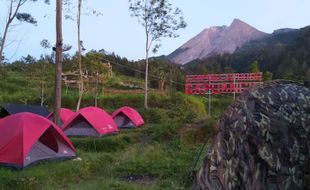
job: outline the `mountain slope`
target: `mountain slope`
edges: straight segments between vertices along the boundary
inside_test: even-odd
[[[228,53],[233,53],[236,49],[244,44],[249,41],[262,38],[269,34],[267,34],[262,32],[256,29],[242,21],[238,19],[234,19],[234,20],[229,27],[225,26],[217,26],[205,29],[196,36],[187,42],[168,56],[171,61],[178,64],[185,64],[193,60],[198,59],[203,59],[208,57],[212,55]]]
[[[272,73],[274,79],[279,78],[302,81],[307,77],[310,79],[310,26],[296,30],[292,30],[284,32],[276,32],[260,40],[255,40],[247,43],[232,54],[215,55],[204,59],[194,60],[184,65],[186,73],[191,74],[217,73],[234,72],[250,72],[250,65],[255,62],[256,62],[260,70],[264,72],[268,71]]]

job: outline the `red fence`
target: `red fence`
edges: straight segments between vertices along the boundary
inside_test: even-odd
[[[218,94],[241,93],[246,89],[254,85],[261,83],[262,79],[262,72],[257,73],[240,73],[222,74],[218,74],[196,75],[186,75],[185,93],[188,94],[200,94],[200,95],[209,93],[209,90],[213,94]]]

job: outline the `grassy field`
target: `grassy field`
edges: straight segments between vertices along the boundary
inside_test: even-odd
[[[172,140],[165,145],[143,136],[149,129],[145,128],[132,131],[121,132],[122,134],[115,136],[93,139],[94,138],[86,138],[72,139],[78,151],[78,155],[81,160],[70,160],[62,162],[44,162],[22,171],[17,171],[5,169],[0,170],[1,189],[160,189],[182,189],[186,187],[185,179],[187,174],[196,149],[194,147],[184,146],[179,140]]]
[[[23,170],[14,170],[0,167],[0,190],[52,190],[56,189],[67,190],[114,189],[118,190],[137,189],[155,190],[160,189],[190,189],[193,181],[191,174],[192,170],[198,170],[216,132],[215,125],[223,111],[232,101],[232,97],[212,96],[212,104],[211,117],[208,117],[208,97],[200,97],[188,96],[181,93],[167,93],[152,91],[149,97],[149,101],[151,109],[147,110],[143,109],[143,94],[138,89],[125,87],[120,81],[127,81],[130,85],[138,86],[140,81],[134,78],[123,76],[117,76],[108,83],[110,89],[106,88],[98,98],[98,106],[104,109],[110,113],[121,106],[127,105],[138,109],[146,121],[146,125],[138,129],[122,130],[116,135],[97,138],[70,138],[77,150],[78,159],[56,162],[45,161]],[[5,73],[5,77],[0,80],[0,104],[6,103],[39,104],[41,91],[40,78],[32,77],[31,71]],[[67,93],[63,92],[62,106],[75,110],[78,95],[76,89],[70,88]],[[82,103],[82,107],[94,105],[94,96],[90,94],[85,94]],[[46,84],[46,95],[52,94],[53,85],[52,74],[46,76],[51,79]],[[48,96],[45,104],[51,111],[52,96]],[[207,144],[198,160],[198,154],[205,143]],[[306,178],[306,187],[310,184],[309,174]]]
[[[150,99],[152,109],[146,110],[142,109],[143,96],[138,94],[134,95],[110,96],[102,97],[99,102],[100,106],[105,108],[106,110],[111,111],[122,105],[130,105],[136,107],[144,117],[146,125],[138,129],[122,130],[116,135],[97,138],[70,138],[77,149],[78,159],[59,162],[42,162],[37,165],[18,171],[5,168],[0,168],[0,189],[19,189],[23,190],[54,189],[175,189],[187,189],[191,187],[192,181],[190,174],[200,148],[204,143],[209,142],[214,134],[215,130],[213,126],[220,114],[231,101],[229,98],[219,99],[213,98],[213,109],[214,113],[211,118],[207,118],[206,105],[206,99],[189,96],[178,93],[170,96],[164,96],[156,94],[151,94]],[[63,104],[70,106],[70,97],[64,97]],[[198,169],[207,150],[205,149],[196,167]],[[85,97],[84,104],[87,104],[87,97]]]
[[[98,98],[98,106],[110,112],[122,106],[127,105],[138,109],[147,124],[139,129],[122,130],[116,135],[97,138],[70,138],[77,150],[78,159],[58,162],[50,162],[46,161],[19,171],[6,168],[0,168],[0,189],[6,190],[15,189],[25,190],[56,189],[164,189],[187,189],[191,187],[193,181],[190,174],[193,169],[198,169],[207,150],[205,148],[195,168],[193,166],[197,158],[197,154],[204,143],[210,142],[215,132],[214,125],[223,111],[231,103],[231,98],[225,98],[216,97],[212,99],[212,117],[208,117],[207,108],[207,99],[199,97],[187,96],[181,93],[167,93],[152,91],[149,97],[149,101],[151,109],[147,110],[143,109],[143,94],[133,93],[140,84],[141,80],[119,75],[108,82],[107,87],[114,91],[110,93],[102,93]],[[4,75],[0,81],[0,103],[40,104],[40,97],[42,76],[35,77],[34,64],[31,68],[26,67],[19,71],[22,67],[13,68]],[[62,106],[68,108],[75,109],[78,96],[77,89],[71,88],[67,91],[63,88]],[[52,72],[48,72],[45,77],[45,93],[47,98],[44,103],[51,111],[53,88],[53,77]],[[82,101],[82,107],[94,105],[94,95],[86,93]],[[126,94],[114,93],[121,90],[129,92]],[[129,84],[129,89],[123,87]],[[135,86],[131,90],[130,85]]]

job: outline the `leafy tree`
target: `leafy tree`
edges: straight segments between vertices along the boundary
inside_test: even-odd
[[[273,75],[274,74],[268,71],[266,71],[265,73],[264,71],[263,77],[264,81],[267,81],[272,80]]]
[[[106,63],[102,62],[104,61],[104,57],[102,54],[95,52],[87,52],[85,56],[83,61],[87,70],[87,72],[89,76],[93,76],[97,74],[97,73],[101,75],[107,75],[109,69]]]
[[[83,0],[77,0],[77,10],[76,15],[77,35],[77,48],[78,46],[77,55],[78,68],[79,76],[79,81],[78,85],[79,91],[79,95],[77,104],[76,108],[77,112],[80,108],[81,103],[84,92],[84,82],[83,78],[82,59],[82,51],[86,50],[85,49],[83,46],[83,42],[81,39],[81,20]],[[67,19],[71,20],[75,20],[72,15],[72,10],[71,10],[73,6],[72,5],[72,1],[68,0],[64,0],[64,5],[66,5],[64,18]],[[87,13],[85,14],[90,15],[101,16],[102,14],[101,12],[93,9],[92,9]]]
[[[129,9],[132,16],[137,18],[139,23],[144,27],[146,40],[145,45],[145,73],[144,96],[145,94],[144,103],[144,107],[148,109],[148,72],[149,54],[151,49],[155,54],[160,46],[160,42],[161,38],[166,37],[179,37],[175,32],[180,29],[186,27],[186,24],[182,16],[182,11],[178,8],[172,8],[172,5],[166,0],[129,0]]]
[[[108,63],[104,63],[103,55],[100,53],[94,52],[90,52],[86,54],[85,59],[83,62],[85,66],[87,69],[88,83],[88,92],[95,96],[95,105],[97,108],[99,94],[103,92],[103,88],[102,81],[109,78],[110,76],[108,73],[110,72]]]
[[[30,55],[28,54],[25,58],[24,55],[21,59],[24,63],[29,64],[34,64],[36,61],[36,59]]]
[[[7,20],[5,21],[3,33],[1,38],[0,36],[0,65],[4,64],[3,63],[3,53],[5,46],[8,34],[10,30],[14,25],[12,25],[15,20],[19,20],[17,21],[22,22],[29,23],[35,25],[37,24],[37,22],[33,16],[29,13],[21,12],[21,6],[22,8],[24,4],[30,1],[34,2],[38,0],[7,0],[8,2],[8,9]],[[49,0],[45,0],[45,3],[49,3]]]
[[[229,66],[225,66],[224,69],[224,73],[234,73],[234,71],[231,67],[230,64]]]
[[[253,73],[260,72],[258,65],[258,63],[259,62],[255,61],[253,62],[252,62],[249,68],[249,72]]]
[[[290,69],[286,69],[283,74],[283,79],[289,80],[293,80],[295,76],[293,70],[289,68]]]

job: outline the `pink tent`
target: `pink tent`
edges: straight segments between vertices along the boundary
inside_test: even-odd
[[[82,109],[81,109],[63,125],[63,130],[66,135],[71,136],[99,136],[111,134],[118,132],[118,129],[114,121],[107,112],[106,112],[102,109],[94,107],[87,107]]]
[[[0,120],[0,165],[8,166],[18,168],[23,168],[41,160],[49,160],[68,159],[76,156],[75,150],[69,139],[64,134],[54,123],[43,117],[32,113],[22,112],[23,113],[14,114],[6,117]]]
[[[134,109],[130,107],[126,106],[124,106],[113,112],[112,115],[111,115],[115,122],[119,128],[134,128],[144,125],[144,121],[140,114]]]
[[[72,110],[65,108],[61,108],[60,110],[60,114],[61,126],[68,121],[71,117],[75,115],[75,111],[74,113]],[[53,121],[54,119],[54,115],[55,114],[51,113],[46,117],[50,120]]]

